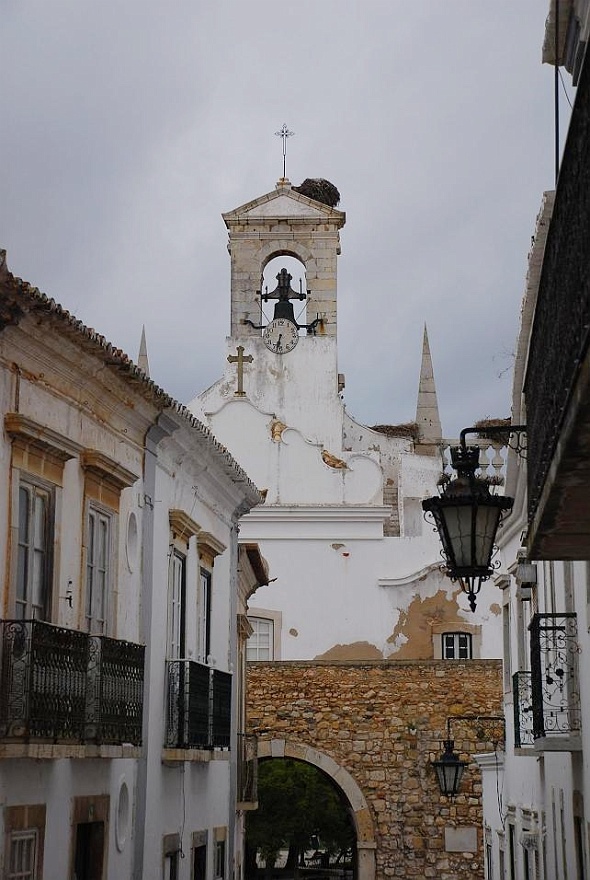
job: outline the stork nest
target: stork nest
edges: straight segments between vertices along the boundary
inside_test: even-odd
[[[340,203],[340,194],[337,188],[333,184],[326,180],[321,178],[316,179],[306,178],[299,187],[293,187],[294,190],[309,198],[334,208]]]
[[[376,425],[370,426],[371,430],[392,437],[410,439],[418,442],[419,436],[419,425],[415,422],[411,422],[395,425]]]

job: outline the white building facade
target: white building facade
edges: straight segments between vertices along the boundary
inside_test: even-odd
[[[3,574],[0,634],[0,868],[4,880],[38,880],[61,877],[91,880],[231,877],[240,873],[243,794],[240,787],[239,735],[243,721],[243,683],[239,681],[238,628],[239,605],[265,575],[256,546],[249,551],[256,565],[238,579],[237,520],[261,499],[257,489],[223,446],[193,416],[160,389],[122,353],[36,289],[10,275],[3,254],[0,263],[0,564]]]
[[[590,3],[553,0],[550,5],[543,56],[546,62],[566,66],[578,88],[555,192],[545,192],[531,248],[515,365],[512,423],[526,426],[526,453],[509,452],[506,493],[515,499],[513,512],[498,536],[504,574],[496,580],[503,593],[505,744],[504,765],[482,758],[487,874],[488,880],[566,880],[590,876],[590,703],[585,682],[590,672],[590,554],[588,382],[588,316],[590,312],[588,286],[590,211],[588,207],[590,148],[589,128],[590,70],[585,54],[590,24]]]

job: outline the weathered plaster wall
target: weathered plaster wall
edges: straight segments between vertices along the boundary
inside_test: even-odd
[[[497,661],[363,662],[312,662],[250,663],[248,670],[248,727],[259,736],[261,754],[279,754],[281,750],[271,750],[268,743],[279,740],[289,744],[284,754],[304,754],[308,746],[332,759],[336,765],[352,777],[367,804],[370,816],[359,830],[366,847],[369,827],[375,844],[375,878],[437,878],[441,880],[483,878],[481,776],[476,764],[471,762],[465,774],[461,792],[453,804],[440,795],[430,762],[439,757],[446,734],[446,718],[453,715],[501,715],[501,663]],[[475,753],[493,749],[490,743],[476,742],[477,731],[466,722],[457,722],[452,731],[463,760]],[[444,830],[448,829],[471,829],[477,840],[477,852],[446,852]],[[337,781],[338,773],[328,773]]]

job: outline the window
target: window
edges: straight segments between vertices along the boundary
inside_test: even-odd
[[[191,880],[207,880],[207,831],[194,831],[192,837],[192,867]]]
[[[197,659],[203,663],[207,663],[210,652],[210,634],[211,598],[211,594],[212,574],[206,569],[201,567],[199,574],[199,587],[197,601],[197,615],[198,619],[197,630]]]
[[[179,855],[181,850],[180,845],[180,837],[178,833],[164,835],[163,841],[163,880],[178,880],[179,874]]]
[[[447,633],[442,633],[442,659],[455,659],[464,660],[472,658],[472,637],[470,633],[455,632]]]
[[[247,642],[246,649],[246,658],[251,661],[260,660],[270,660],[274,659],[273,645],[274,643],[274,624],[273,620],[263,618],[249,617],[249,621],[253,631]]]
[[[0,870],[3,880],[39,880],[43,876],[44,844],[44,836],[46,813],[46,805],[24,805],[20,806],[6,806],[3,811],[5,836],[4,841],[4,872]]]
[[[51,490],[39,484],[22,480],[18,492],[18,545],[16,591],[16,618],[21,619],[35,618],[45,620],[50,619],[52,568],[53,511],[53,500]]]
[[[218,840],[215,844],[215,857],[214,874],[215,880],[222,880],[225,876],[225,840]]]
[[[8,838],[8,867],[5,880],[37,880],[37,859],[39,838],[37,828],[12,832]]]
[[[164,880],[178,880],[178,866],[179,862],[178,857],[178,851],[165,856],[164,869]]]
[[[86,590],[85,611],[87,631],[97,634],[105,634],[107,630],[108,596],[110,581],[111,557],[111,517],[91,506],[88,512],[86,561]]]
[[[186,560],[184,555],[174,548],[171,548],[169,571],[168,633],[167,647],[168,647],[168,659],[180,659],[184,657],[185,643],[185,603],[186,581]]]

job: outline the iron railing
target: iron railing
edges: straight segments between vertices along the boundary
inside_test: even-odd
[[[230,673],[222,672],[195,661],[184,660],[167,660],[168,674],[168,697],[165,745],[170,748],[196,749],[229,748],[230,744],[231,712],[231,693],[232,677]]]
[[[230,744],[231,716],[231,696],[232,678],[231,674],[214,669],[212,677],[212,702],[211,715],[212,743],[213,747],[229,748]]]
[[[520,671],[513,674],[513,703],[515,748],[525,748],[534,746],[531,671]]]
[[[88,685],[86,709],[87,737],[105,744],[127,743],[142,745],[143,684],[144,672],[144,646],[103,636],[91,636],[89,642]]]
[[[250,734],[238,734],[238,741],[239,752],[238,757],[238,802],[245,804],[256,804],[258,797],[258,745],[257,736]]]
[[[535,740],[544,737],[551,737],[555,743],[567,739],[581,730],[581,718],[578,667],[578,655],[577,622],[575,613],[535,614],[529,626],[531,641],[531,686],[533,721],[533,735]]]
[[[528,448],[527,457],[529,518],[535,514],[581,365],[587,355],[590,339],[590,175],[590,64],[586,63],[581,75],[558,180],[553,213],[547,237],[529,350],[527,371],[524,385],[528,428]]]
[[[55,742],[141,744],[141,720],[143,700],[143,646],[60,627],[38,620],[2,620],[0,624],[0,738],[23,741],[39,740]]]

